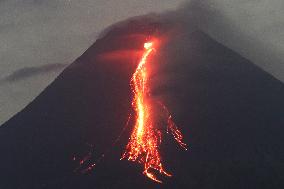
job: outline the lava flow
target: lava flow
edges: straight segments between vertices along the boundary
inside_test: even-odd
[[[167,133],[171,133],[180,146],[186,150],[186,144],[182,141],[183,137],[181,133],[175,124],[170,114],[166,107],[162,104],[153,102],[149,90],[149,74],[147,67],[150,62],[149,58],[152,54],[156,52],[155,45],[155,41],[149,41],[144,44],[144,51],[141,59],[133,75],[132,76],[130,84],[133,91],[134,97],[132,101],[132,105],[134,109],[135,113],[135,123],[134,128],[131,135],[125,151],[121,159],[127,159],[130,161],[136,162],[144,165],[144,169],[143,173],[149,178],[159,183],[163,182],[159,179],[158,179],[154,172],[156,172],[168,177],[173,176],[165,170],[163,166],[161,156],[159,151],[159,147],[162,141],[162,136],[164,132],[158,126],[153,116],[153,112],[154,106],[161,108],[161,112],[166,119],[162,121],[167,124],[166,128]]]

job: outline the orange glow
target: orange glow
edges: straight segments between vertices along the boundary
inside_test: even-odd
[[[133,75],[132,76],[130,84],[133,91],[134,97],[132,103],[136,115],[134,128],[131,135],[125,151],[121,159],[126,159],[130,161],[136,162],[144,165],[144,169],[143,174],[154,181],[161,183],[163,182],[155,176],[155,172],[168,177],[171,177],[172,175],[166,171],[163,166],[162,161],[159,150],[160,145],[162,140],[162,136],[163,132],[155,125],[155,121],[153,117],[151,112],[156,103],[151,103],[150,98],[148,78],[149,79],[147,67],[150,62],[148,57],[156,51],[154,41],[144,43],[144,52],[140,61]],[[173,121],[172,118],[167,109],[162,103],[161,105],[161,109],[163,113],[167,116],[167,120],[163,120],[168,124],[166,132],[171,133],[180,146],[186,149],[186,144],[182,140],[183,138],[181,133]]]

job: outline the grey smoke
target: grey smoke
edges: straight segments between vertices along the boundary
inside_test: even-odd
[[[154,21],[157,20],[160,22],[168,23],[176,25],[189,32],[193,30],[198,29],[210,36],[214,39],[248,59],[256,65],[276,78],[284,83],[284,1],[280,0],[202,0],[192,0],[186,2],[179,6],[176,10],[168,11],[158,14],[149,14],[144,16],[132,18],[130,19],[150,18]],[[122,25],[126,22],[120,22],[105,30],[101,36],[107,31],[116,26]]]
[[[235,51],[251,61],[258,66],[278,79],[284,82],[284,5],[284,1],[280,0],[204,0],[202,1],[194,0],[180,8],[182,14],[185,14],[180,18],[187,18],[192,17],[193,20],[197,21],[198,27],[203,31],[219,42]]]
[[[284,83],[284,1],[280,0],[202,0],[192,0],[186,2],[179,6],[176,10],[168,11],[158,14],[148,14],[143,17],[166,23],[174,24],[189,32],[193,30],[198,29],[210,36],[214,39],[248,59],[256,65],[276,78]],[[104,31],[101,36],[114,26],[123,26],[123,21],[112,26]],[[139,17],[129,19],[138,19]]]

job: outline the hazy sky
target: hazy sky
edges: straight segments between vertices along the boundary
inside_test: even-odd
[[[94,42],[100,31],[109,25],[132,16],[144,14],[151,12],[160,12],[178,7],[185,0],[59,0],[0,0],[0,120],[0,124],[22,109],[26,105],[46,87],[60,72],[66,66],[79,56]],[[259,66],[284,82],[284,0],[199,0],[194,10],[186,7],[183,12],[185,20],[188,12],[194,12],[200,20],[200,27],[214,38],[251,60]]]

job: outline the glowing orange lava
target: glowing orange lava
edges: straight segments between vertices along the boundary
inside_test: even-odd
[[[173,121],[172,118],[167,109],[163,104],[154,103],[150,100],[149,83],[149,77],[146,65],[150,63],[148,58],[156,51],[154,41],[144,43],[144,52],[140,61],[131,79],[130,84],[132,88],[134,96],[132,103],[134,109],[136,114],[134,128],[131,135],[125,151],[121,159],[127,159],[130,161],[137,162],[144,165],[144,169],[143,173],[149,178],[159,183],[163,182],[155,176],[155,172],[157,172],[168,177],[172,176],[163,167],[159,149],[162,139],[162,135],[163,133],[160,128],[155,125],[155,121],[152,115],[153,106],[160,104],[157,106],[161,106],[161,112],[166,115],[167,119],[168,120],[164,120],[167,125],[167,132],[171,133],[180,146],[186,149],[186,144],[182,141],[183,137],[181,133]]]

